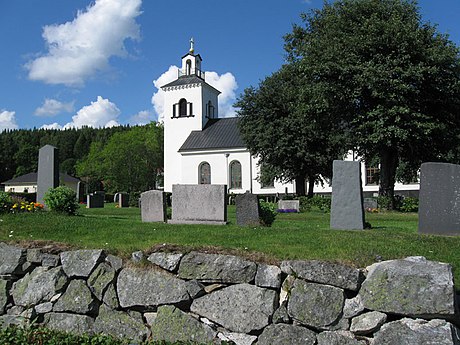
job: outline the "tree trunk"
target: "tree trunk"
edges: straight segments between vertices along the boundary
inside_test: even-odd
[[[379,196],[384,196],[390,198],[389,209],[393,210],[395,208],[394,197],[394,190],[396,170],[398,165],[399,160],[397,152],[395,149],[390,148],[380,152],[380,165],[379,188]]]
[[[314,194],[315,176],[313,175],[308,175],[308,192],[307,197],[309,198],[313,198]]]
[[[296,193],[298,196],[304,196],[306,195],[305,176],[297,176],[295,179],[295,183]]]

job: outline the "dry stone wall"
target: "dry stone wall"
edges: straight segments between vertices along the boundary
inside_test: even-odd
[[[63,252],[58,255],[47,254],[38,249],[27,250],[0,243],[0,324],[4,327],[35,322],[52,329],[81,334],[102,334],[128,338],[138,341],[148,338],[160,341],[188,341],[206,344],[266,345],[270,344],[285,345],[416,345],[431,344],[448,345],[460,343],[456,325],[460,325],[451,266],[417,257],[380,262],[360,270],[340,264],[317,261],[285,261],[279,266],[256,263],[240,257],[195,252],[185,253],[156,252],[149,256],[150,267],[138,268],[133,265],[123,266],[122,260],[101,250],[83,250]]]

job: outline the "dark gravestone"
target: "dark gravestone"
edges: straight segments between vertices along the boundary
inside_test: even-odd
[[[248,192],[244,194],[240,194],[236,196],[236,222],[238,226],[260,226],[259,203],[257,196]]]
[[[105,193],[102,191],[97,191],[93,193],[88,195],[87,196],[87,208],[103,208],[104,206]]]
[[[59,170],[58,149],[50,145],[46,145],[39,150],[37,185],[37,202],[44,204],[44,194],[51,188],[55,188],[59,186]]]
[[[118,204],[119,208],[124,208],[129,207],[129,194],[125,193],[119,193],[119,195]]]
[[[167,222],[167,207],[165,193],[162,191],[155,190],[152,190],[141,193],[140,200],[141,216],[142,222]]]
[[[446,235],[460,235],[460,165],[445,163],[423,163],[421,166],[420,181],[419,204],[419,233]]]
[[[335,160],[333,164],[332,199],[330,225],[332,229],[350,230],[359,229],[364,229],[364,214],[360,163],[355,161],[347,161]]]

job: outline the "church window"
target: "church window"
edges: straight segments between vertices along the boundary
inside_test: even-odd
[[[179,117],[186,117],[187,115],[187,103],[186,99],[182,98],[179,102]]]
[[[211,184],[211,168],[209,163],[207,162],[202,162],[199,166],[199,184]]]
[[[186,61],[186,75],[191,75],[191,61],[190,59]]]
[[[242,187],[242,171],[241,164],[240,162],[235,160],[230,163],[230,188],[233,189],[241,189]]]
[[[211,102],[212,101],[208,101],[206,108],[206,114],[208,118],[214,118],[214,107]]]
[[[379,169],[378,167],[370,166],[366,166],[366,185],[377,185],[379,182]]]

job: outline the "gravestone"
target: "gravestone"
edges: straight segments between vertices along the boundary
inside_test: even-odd
[[[300,210],[300,201],[298,200],[279,200],[278,203],[278,210],[284,211],[299,212]]]
[[[445,163],[430,163],[421,164],[420,181],[419,204],[419,233],[445,235],[460,235],[460,165]]]
[[[86,208],[103,208],[104,206],[105,193],[102,191],[97,191],[88,195],[87,196],[87,204]]]
[[[201,184],[199,185],[172,185],[172,219],[169,223],[182,224],[212,224],[223,225],[227,223],[227,207],[226,203],[227,197],[227,185],[222,185]]]
[[[140,200],[141,216],[142,222],[166,222],[167,218],[167,207],[165,193],[162,191],[155,190],[152,190],[141,193]]]
[[[38,203],[44,204],[44,194],[51,188],[55,188],[59,186],[59,169],[58,150],[56,147],[49,145],[44,145],[39,151],[37,185],[37,195],[36,199]]]
[[[364,198],[363,205],[365,210],[371,209],[377,209],[378,207],[378,203],[376,198]]]
[[[334,160],[333,165],[332,197],[330,224],[331,229],[352,230],[364,229],[364,214],[360,163],[356,161],[348,161]]]
[[[117,193],[119,194],[118,203],[119,208],[124,208],[129,207],[129,194],[125,193]]]
[[[247,192],[244,194],[240,194],[236,196],[236,222],[238,226],[260,226],[259,213],[259,201],[256,195]]]

